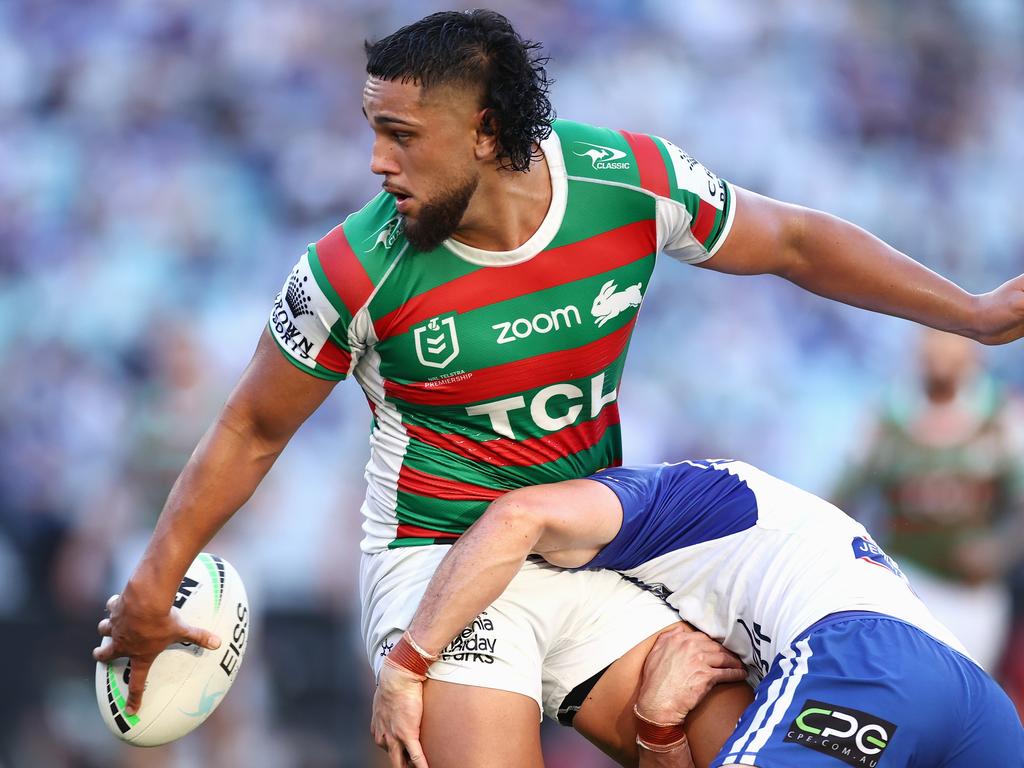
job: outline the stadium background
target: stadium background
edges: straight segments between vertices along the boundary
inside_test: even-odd
[[[80,0],[0,2],[0,642],[5,658],[0,716],[0,766],[364,766],[373,761],[367,731],[371,682],[358,637],[355,578],[368,415],[357,386],[344,384],[298,435],[255,497],[210,547],[236,564],[246,580],[259,621],[239,683],[210,723],[174,749],[143,753],[121,747],[106,733],[94,708],[90,651],[104,599],[119,587],[142,548],[171,482],[252,352],[275,295],[300,251],[375,192],[380,182],[368,172],[370,136],[360,112],[364,38],[376,38],[431,11],[471,4],[356,0]],[[972,290],[988,290],[1024,268],[1024,230],[1019,183],[1024,176],[1024,6],[1014,0],[831,0],[818,4],[797,0],[494,0],[527,37],[545,42],[556,83],[552,97],[560,116],[667,136],[723,176],[753,190],[848,217]],[[910,376],[916,330],[908,324],[825,302],[772,278],[730,278],[664,262],[648,295],[621,396],[628,462],[717,454],[741,457],[826,494],[854,448],[866,408],[893,382]],[[548,729],[547,758],[551,766],[604,766],[601,758],[555,729]],[[1019,345],[989,352],[992,369],[1010,384],[1024,385],[1024,356]]]

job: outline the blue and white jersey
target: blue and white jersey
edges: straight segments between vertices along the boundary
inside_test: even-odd
[[[897,564],[874,543],[865,528],[830,503],[738,460],[611,468],[590,477],[615,491],[623,506],[623,523],[617,535],[585,568],[613,568],[661,593],[683,618],[741,657],[751,673],[750,680],[756,684],[765,676],[775,656],[808,627],[829,614],[852,610],[872,611],[902,619],[966,655],[961,644],[916,597]]]

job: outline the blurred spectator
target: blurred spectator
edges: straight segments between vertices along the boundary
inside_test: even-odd
[[[1012,399],[983,371],[979,345],[956,335],[925,330],[919,344],[919,376],[915,387],[894,391],[877,419],[860,461],[853,466],[836,494],[838,504],[856,512],[865,496],[874,492],[877,504],[872,529],[887,552],[901,563],[916,591],[940,621],[948,625],[982,666],[994,673],[1010,629],[1011,605],[1006,576],[1024,551],[1024,468],[1020,439],[1024,416],[1019,403]]]

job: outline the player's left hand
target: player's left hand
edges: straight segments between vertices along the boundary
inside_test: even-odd
[[[376,693],[374,697],[371,730],[374,741],[378,746],[387,751],[392,768],[429,768],[419,739],[423,710],[423,683],[413,674],[392,664],[386,663],[381,666]]]
[[[672,629],[662,633],[647,657],[643,670],[641,688],[637,701],[637,711],[648,720],[660,723],[681,723],[716,684],[728,682],[738,682],[746,679],[748,673],[740,659],[703,633],[679,624]]]
[[[1007,343],[1024,337],[1024,274],[1008,281],[993,291],[977,296],[977,340],[985,344],[993,345]]]

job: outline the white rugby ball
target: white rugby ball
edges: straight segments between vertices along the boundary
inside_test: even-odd
[[[213,631],[222,641],[218,649],[210,650],[188,643],[175,643],[158,655],[150,668],[140,709],[134,716],[125,714],[130,666],[127,658],[118,658],[111,663],[97,662],[95,681],[96,696],[103,719],[114,735],[124,741],[137,746],[156,746],[178,739],[198,727],[217,707],[237,677],[246,649],[249,632],[250,615],[246,592],[236,570],[225,559],[203,552],[190,566],[178,589],[174,603],[186,624]]]

